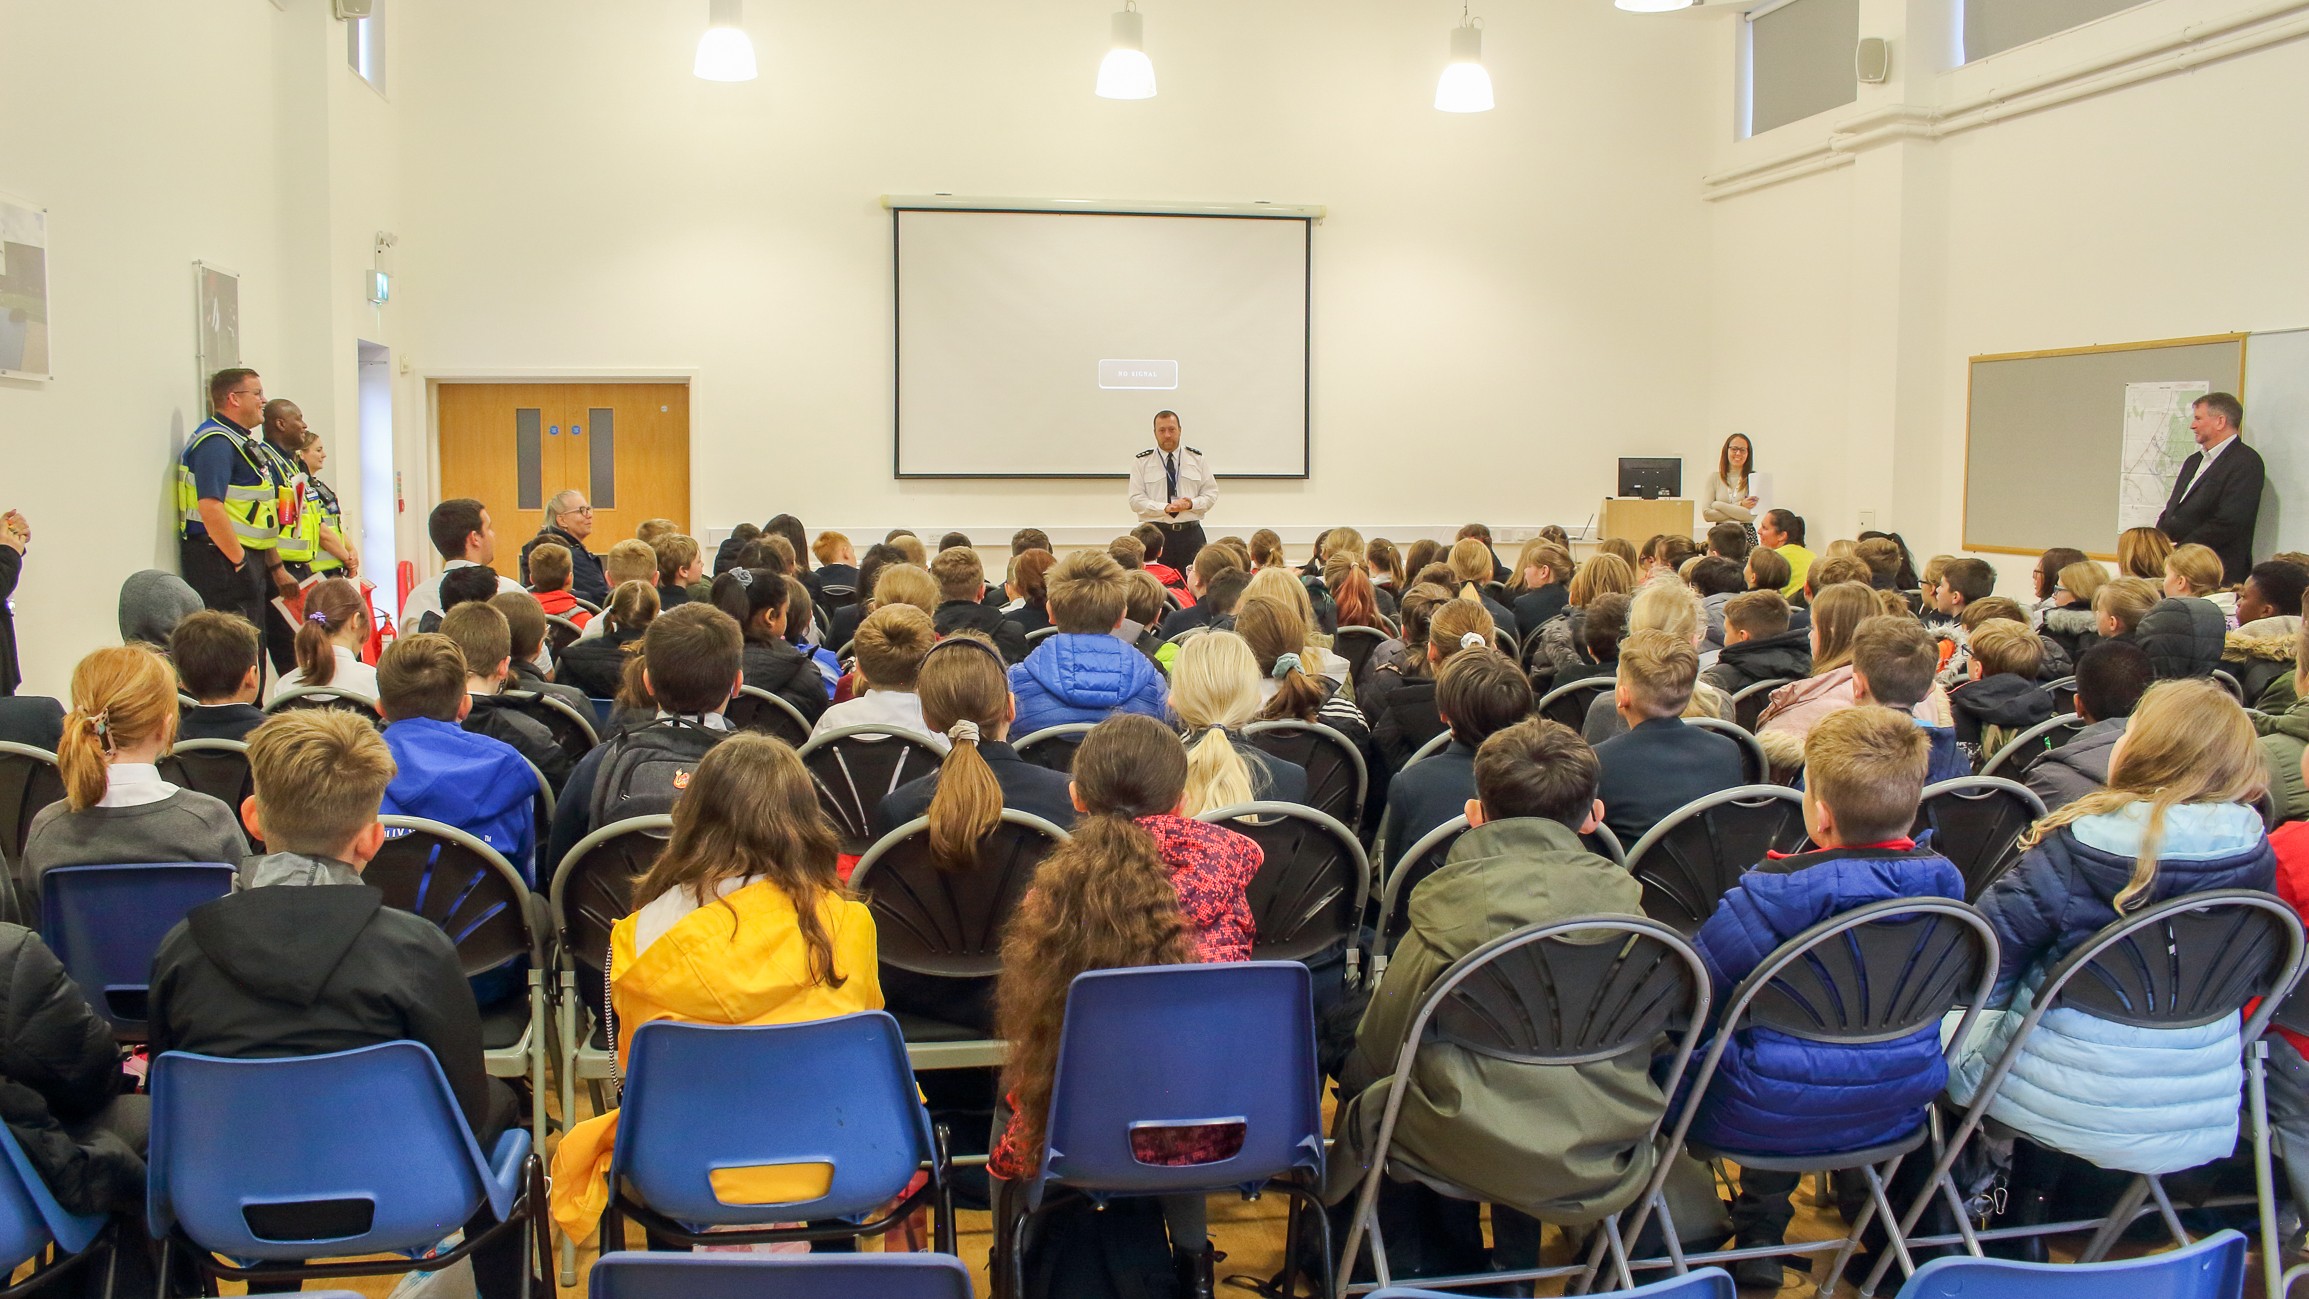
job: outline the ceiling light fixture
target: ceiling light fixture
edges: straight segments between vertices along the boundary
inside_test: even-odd
[[[701,79],[720,82],[739,82],[755,80],[758,74],[754,48],[742,25],[742,0],[710,0],[709,26],[699,40],[693,68],[694,75]]]
[[[1137,12],[1133,0],[1126,0],[1125,8],[1111,17],[1112,46],[1101,62],[1096,81],[1096,94],[1102,98],[1129,100],[1153,98],[1157,93],[1154,67],[1144,48],[1143,15]]]
[[[1619,10],[1641,13],[1652,13],[1669,12],[1691,7],[1695,0],[1615,0],[1615,5]]]
[[[1473,113],[1489,111],[1494,107],[1492,84],[1482,60],[1482,32],[1463,4],[1462,22],[1450,34],[1450,61],[1442,73],[1437,86],[1434,107],[1440,111],[1456,113]]]

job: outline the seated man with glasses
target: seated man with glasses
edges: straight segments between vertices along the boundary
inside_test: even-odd
[[[584,542],[594,528],[593,508],[583,492],[568,488],[554,496],[546,505],[544,528],[521,548],[520,565],[522,581],[526,586],[530,579],[528,569],[530,553],[537,546],[548,542],[564,546],[570,552],[571,592],[576,598],[596,606],[606,604],[609,589],[600,557],[586,549]]]

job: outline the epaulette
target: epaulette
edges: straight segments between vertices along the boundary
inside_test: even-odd
[[[1185,449],[1199,456],[1204,454],[1197,448],[1191,446],[1185,446]]]
[[[1145,458],[1155,454],[1155,449],[1151,448],[1138,453],[1138,458]]]

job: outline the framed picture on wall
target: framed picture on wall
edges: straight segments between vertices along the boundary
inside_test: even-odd
[[[47,241],[47,211],[28,202],[0,194],[0,377],[37,380],[52,379],[49,296],[46,260]]]
[[[198,395],[194,410],[208,411],[208,378],[218,370],[242,364],[238,311],[238,273],[207,262],[195,262],[197,315],[196,330],[196,383]]]

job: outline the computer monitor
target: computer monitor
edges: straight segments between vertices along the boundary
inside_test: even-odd
[[[1618,461],[1618,478],[1616,495],[1622,498],[1672,498],[1681,496],[1682,461],[1680,457],[1621,457]]]

